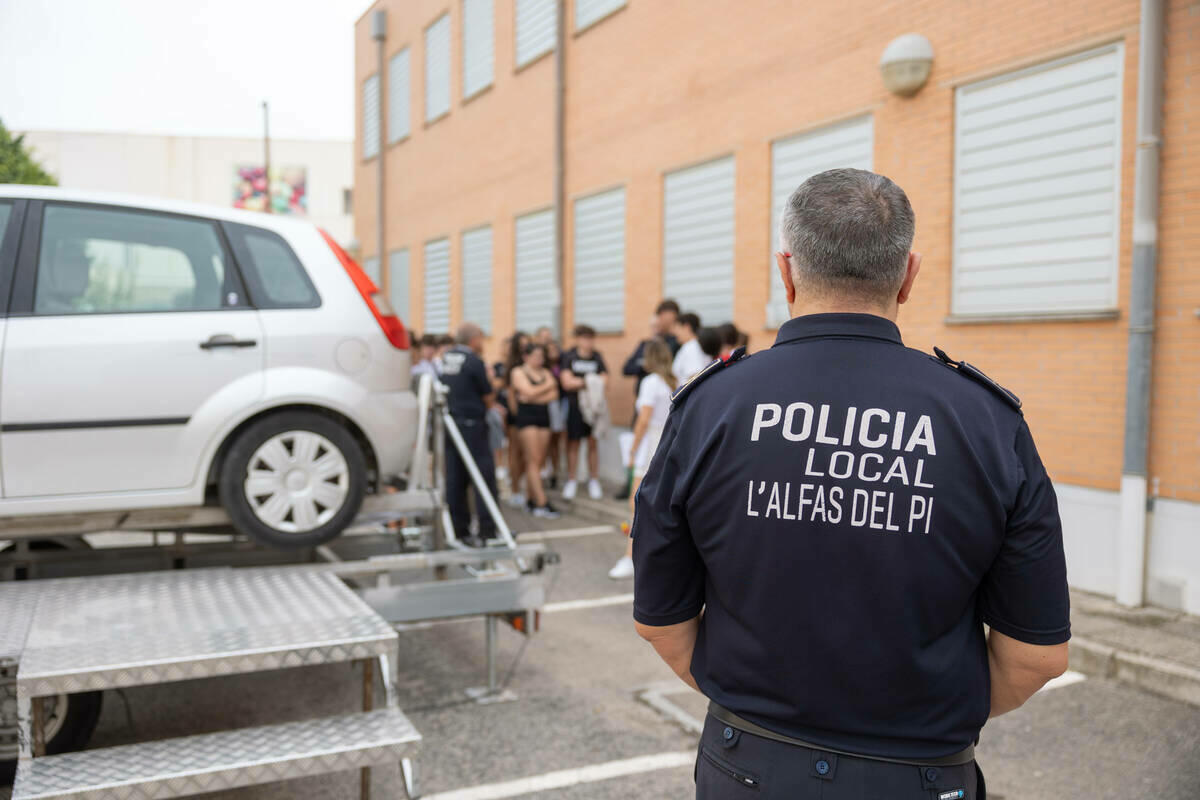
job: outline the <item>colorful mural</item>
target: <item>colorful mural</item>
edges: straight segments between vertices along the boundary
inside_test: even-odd
[[[271,212],[303,216],[307,215],[307,188],[305,167],[289,166],[285,167],[272,167],[270,179]],[[267,181],[264,168],[260,166],[245,165],[236,167],[233,185],[233,207],[263,212],[267,188]]]

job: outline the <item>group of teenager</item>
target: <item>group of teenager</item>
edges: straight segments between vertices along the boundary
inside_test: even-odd
[[[487,368],[482,360],[484,337],[478,326],[465,322],[455,338],[427,334],[415,340],[420,350],[412,373],[435,375],[449,387],[449,408],[494,496],[498,477],[507,478],[508,503],[540,518],[553,519],[561,516],[546,492],[557,487],[561,461],[566,458],[562,498],[573,501],[580,490],[578,477],[581,445],[587,442],[587,494],[596,501],[603,497],[599,468],[598,437],[608,422],[606,399],[608,368],[596,345],[596,331],[586,324],[574,327],[572,347],[564,352],[548,326],[529,334],[519,330],[502,342],[504,357]],[[650,335],[640,342],[623,366],[622,374],[636,379],[632,445],[625,456],[626,483],[615,497],[631,500],[657,448],[670,408],[673,391],[716,359],[725,358],[747,339],[731,323],[705,329],[695,313],[682,313],[673,299],[660,302],[650,322]],[[468,474],[451,443],[447,443],[447,500],[458,536],[469,537],[470,515],[467,499]],[[628,549],[608,574],[613,579],[632,577],[633,563]],[[494,534],[494,524],[483,512],[475,529],[482,544]]]

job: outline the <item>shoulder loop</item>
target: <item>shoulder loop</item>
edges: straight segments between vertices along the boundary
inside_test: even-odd
[[[934,352],[939,360],[950,368],[984,386],[998,395],[1008,404],[1017,411],[1021,412],[1022,402],[1013,392],[1001,386],[979,369],[964,361],[955,361],[939,348],[934,346]]]
[[[716,359],[678,388],[671,397],[672,405],[679,405],[695,387],[712,375],[730,365],[746,357],[745,347],[739,347],[732,351],[727,359]]]

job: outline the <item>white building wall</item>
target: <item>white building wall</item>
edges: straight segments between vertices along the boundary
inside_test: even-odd
[[[245,165],[261,165],[263,158],[262,140],[251,138],[193,137],[54,131],[26,131],[25,139],[39,161],[64,187],[154,196],[230,207],[233,203],[233,188],[237,167]],[[343,190],[353,187],[353,142],[275,139],[271,140],[271,162],[276,167],[302,166],[306,169],[308,218],[346,246],[353,238],[353,218],[343,207]]]
[[[1115,597],[1120,567],[1118,557],[1119,492],[1056,484],[1063,526],[1069,583],[1071,587]],[[1196,534],[1200,529],[1200,503],[1156,498],[1150,518],[1147,560],[1146,603],[1200,615],[1200,538]]]

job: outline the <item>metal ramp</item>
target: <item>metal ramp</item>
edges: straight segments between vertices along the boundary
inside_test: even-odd
[[[391,670],[399,649],[396,631],[332,573],[310,569],[224,569],[118,575],[37,582],[19,587],[36,595],[17,675],[20,756],[12,798],[133,798],[170,797],[407,759],[414,753],[421,737],[396,705]],[[361,662],[364,676],[363,713],[45,757],[39,697],[338,662]],[[388,699],[385,710],[371,711],[374,663],[379,663]],[[410,760],[402,766],[410,798],[417,794]]]

